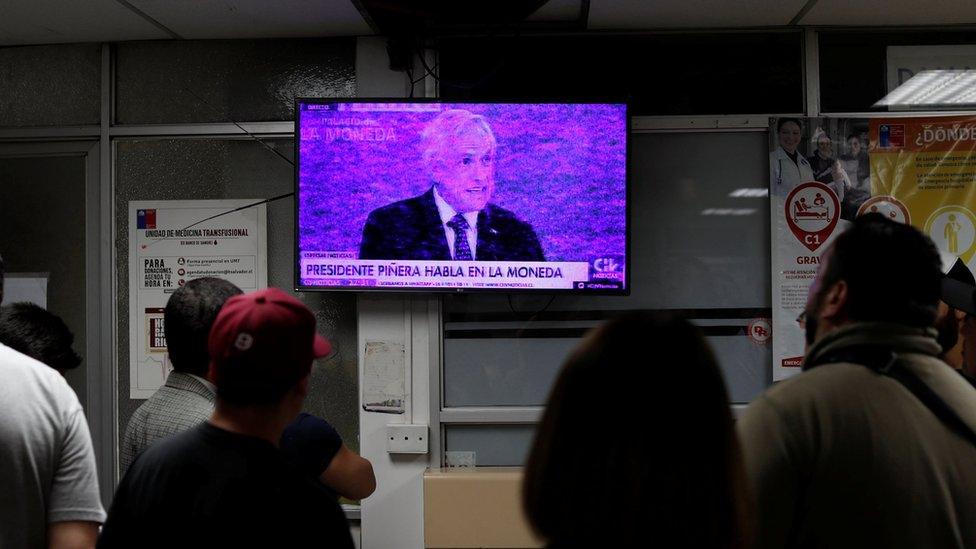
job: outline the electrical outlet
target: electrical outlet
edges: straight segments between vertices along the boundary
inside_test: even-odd
[[[387,448],[389,453],[428,454],[428,426],[421,424],[389,424],[387,427]]]

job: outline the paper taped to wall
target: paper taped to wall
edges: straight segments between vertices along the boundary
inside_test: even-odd
[[[376,341],[367,341],[365,345],[362,387],[363,392],[362,397],[364,411],[395,414],[403,414],[405,397],[405,351],[404,344]]]

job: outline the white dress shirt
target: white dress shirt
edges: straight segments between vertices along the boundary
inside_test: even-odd
[[[446,237],[452,259],[455,257],[455,231],[447,224],[454,218],[457,213],[439,194],[436,187],[434,187],[434,198]],[[466,212],[462,214],[468,224],[468,228],[466,234],[473,260],[477,258],[477,252],[476,248],[477,240],[477,222],[479,211]]]

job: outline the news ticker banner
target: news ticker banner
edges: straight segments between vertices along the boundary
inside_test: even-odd
[[[619,264],[595,272],[589,262],[517,262],[495,261],[359,260],[352,257],[336,257],[350,254],[339,252],[306,252],[301,254],[299,266],[305,284],[328,287],[361,286],[391,289],[397,288],[530,289],[620,289],[624,280],[623,266]]]
[[[809,291],[823,254],[834,238],[849,226],[850,220],[867,212],[877,212],[895,221],[912,224],[930,236],[946,259],[960,258],[972,271],[976,267],[976,116],[871,119],[810,118],[801,120],[803,137],[797,148],[800,156],[806,156],[808,163],[828,165],[819,180],[803,176],[784,191],[776,192],[775,170],[781,167],[775,147],[783,147],[775,118],[771,121],[770,206],[772,223],[773,380],[782,380],[800,372],[805,348],[805,336],[796,319],[805,307]],[[809,162],[826,135],[838,164]],[[851,154],[852,137],[862,143],[866,154]],[[892,259],[892,268],[897,268],[897,258]]]
[[[203,277],[223,278],[247,292],[267,286],[267,241],[266,204],[230,213],[225,213],[259,200],[212,200],[170,201],[130,201],[128,216],[129,258],[129,369],[130,399],[145,399],[152,395],[164,382],[171,368],[165,339],[164,308],[171,294],[190,280]]]

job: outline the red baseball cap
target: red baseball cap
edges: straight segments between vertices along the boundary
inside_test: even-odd
[[[268,288],[232,297],[223,305],[210,331],[208,342],[208,348],[211,360],[211,377],[216,385],[220,387],[221,369],[225,367],[244,367],[258,375],[276,379],[299,379],[309,372],[313,359],[327,356],[331,351],[331,344],[316,332],[316,321],[314,315],[301,301],[277,288]]]

